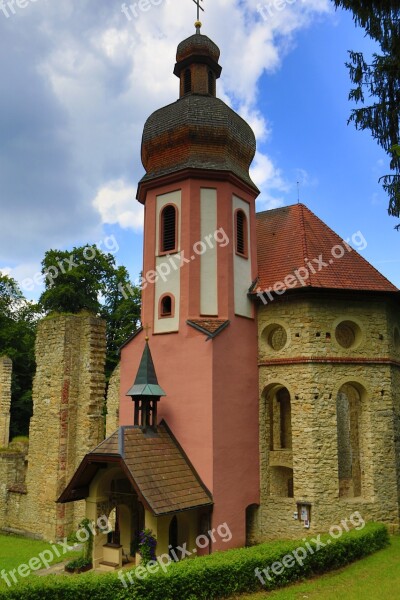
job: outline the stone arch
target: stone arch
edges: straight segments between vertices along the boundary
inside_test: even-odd
[[[283,384],[278,383],[269,385],[264,391],[264,395],[267,409],[267,413],[269,416],[269,432],[270,450],[292,449],[292,421],[291,417],[292,407],[292,396],[289,389]]]
[[[367,455],[367,448],[370,431],[367,407],[367,390],[359,381],[345,381],[340,384],[336,392],[337,447],[338,453],[338,477],[339,497],[348,498],[366,496],[366,480],[365,476],[370,462]]]
[[[268,475],[269,485],[269,493],[271,496],[286,497],[294,497],[294,489],[293,455],[292,446],[292,401],[293,395],[288,387],[283,383],[274,383],[269,385],[264,389],[263,396],[265,401],[266,409],[265,413],[266,417],[263,427],[264,434],[266,437],[266,451],[269,447]]]

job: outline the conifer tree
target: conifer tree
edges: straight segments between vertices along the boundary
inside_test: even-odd
[[[390,157],[390,173],[383,175],[380,179],[389,197],[389,214],[395,217],[400,217],[400,137],[399,133],[400,121],[400,6],[398,0],[382,0],[378,1],[364,0],[333,0],[335,5],[351,11],[356,24],[364,28],[368,36],[380,45],[380,53],[374,53],[371,61],[367,61],[362,52],[350,51],[350,61],[348,65],[351,80],[355,87],[351,90],[348,98],[363,105],[351,111],[349,122],[353,122],[356,128],[362,130],[370,130],[373,137]],[[400,224],[395,227],[400,230]]]

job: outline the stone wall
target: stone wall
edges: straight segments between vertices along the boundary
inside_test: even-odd
[[[293,517],[298,509],[297,502],[311,503],[310,533],[327,530],[358,510],[365,520],[385,521],[394,531],[399,525],[400,453],[400,348],[396,347],[395,330],[399,325],[398,313],[386,300],[331,297],[288,296],[259,309],[259,348],[261,488],[261,504],[258,513],[259,539],[301,537],[304,532],[303,523]],[[350,433],[353,461],[351,481],[341,481],[342,490],[340,494],[337,418],[337,399],[340,392],[350,394],[350,389],[359,400],[359,406],[349,421],[353,424]],[[272,408],[282,387],[288,389],[291,401],[292,449],[271,450],[271,431],[277,430]],[[293,478],[293,499],[290,495],[290,473]],[[359,482],[356,475],[359,468]]]
[[[10,522],[9,515],[9,511],[15,507],[18,511],[21,499],[25,497],[26,493],[25,479],[26,475],[26,451],[17,450],[10,447],[10,449],[0,453],[0,529],[6,529]],[[20,525],[19,530],[24,529]]]
[[[106,437],[110,436],[119,428],[119,412],[120,390],[120,364],[118,364],[111,376],[109,382],[107,394],[107,405],[106,428]]]
[[[12,361],[6,356],[0,356],[0,447],[7,448],[9,441],[10,417],[11,395]]]
[[[37,368],[33,386],[33,415],[30,422],[28,468],[26,482],[28,495],[17,498],[9,494],[7,513],[7,527],[33,533],[48,539],[61,538],[73,531],[85,513],[84,501],[59,506],[56,501],[84,456],[104,439],[104,421],[102,413],[104,404],[105,384],[104,372],[105,358],[105,322],[87,314],[83,313],[78,315],[61,315],[45,319],[39,324],[36,342],[36,356]]]

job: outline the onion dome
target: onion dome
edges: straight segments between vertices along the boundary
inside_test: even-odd
[[[178,47],[174,73],[180,80],[180,98],[175,102],[154,112],[146,121],[143,133],[141,155],[146,174],[139,184],[138,197],[142,202],[145,198],[141,187],[148,182],[189,169],[218,172],[230,172],[255,189],[257,189],[249,175],[249,168],[256,152],[256,143],[255,136],[250,126],[222,100],[216,97],[216,81],[220,76],[222,69],[219,63],[220,51],[217,45],[209,38],[201,34],[199,26],[196,33],[180,43]]]

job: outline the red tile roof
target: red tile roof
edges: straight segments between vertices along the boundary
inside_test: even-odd
[[[295,275],[296,279],[292,283],[293,288],[306,287],[351,290],[398,292],[397,288],[360,255],[354,250],[302,203],[281,208],[257,213],[257,239],[259,279],[253,292],[272,289],[277,282],[283,282],[288,275]],[[300,275],[304,274],[304,283],[300,282],[295,272],[300,269]]]
[[[219,333],[224,328],[229,324],[229,321],[223,319],[211,318],[204,318],[200,319],[192,319],[187,321],[188,324],[200,330],[205,334],[209,334],[213,337]]]

